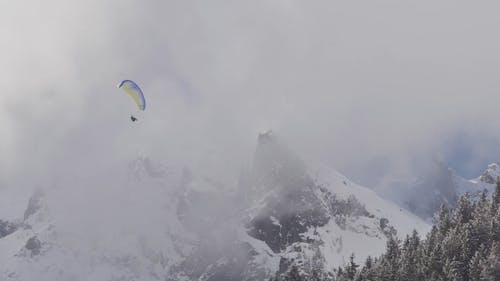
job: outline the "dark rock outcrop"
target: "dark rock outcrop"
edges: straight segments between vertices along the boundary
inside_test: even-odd
[[[0,238],[2,238],[16,231],[18,227],[18,225],[14,223],[2,220],[0,220]]]
[[[32,257],[40,254],[41,246],[42,246],[40,241],[36,236],[32,236],[34,237],[29,238],[25,245],[25,248],[30,251]]]

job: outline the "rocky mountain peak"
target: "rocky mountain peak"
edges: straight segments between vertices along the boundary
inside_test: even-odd
[[[283,143],[270,131],[259,135],[258,142],[254,157],[252,168],[252,175],[256,185],[276,186],[277,181],[284,181],[293,182],[305,177],[306,171],[305,165],[301,159]]]
[[[30,217],[40,210],[43,206],[43,199],[44,195],[45,195],[43,191],[39,189],[37,189],[30,198],[28,204],[27,208],[24,213],[24,221],[28,220]]]
[[[499,176],[500,178],[500,168],[498,164],[494,163],[490,164],[489,164],[487,168],[483,174],[479,177],[480,181],[486,183],[491,184],[495,184],[498,178]]]

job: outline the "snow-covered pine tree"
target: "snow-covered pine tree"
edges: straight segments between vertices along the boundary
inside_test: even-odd
[[[490,201],[487,196],[487,192],[483,191],[478,201],[475,206],[473,213],[473,217],[471,221],[471,225],[479,247],[482,245],[485,245],[485,249],[487,250],[491,248],[491,242],[492,242],[490,238],[491,234],[491,217],[490,213],[491,207]]]
[[[356,281],[374,281],[376,280],[375,277],[376,276],[375,271],[373,267],[374,262],[371,256],[368,256],[363,267],[362,268],[357,278],[356,277]]]
[[[496,213],[496,212],[500,206],[500,177],[497,177],[496,186],[495,190],[493,194],[492,203],[492,214]]]
[[[354,262],[354,254],[355,253],[351,254],[348,265],[346,266],[345,271],[347,275],[348,280],[354,280],[355,276],[356,278],[357,268],[360,266]]]
[[[444,263],[443,268],[443,278],[437,279],[440,280],[446,281],[450,280],[450,281],[454,280],[454,275],[453,271],[452,262],[451,260],[447,258]]]
[[[437,220],[437,225],[439,232],[442,236],[445,236],[447,232],[451,229],[453,225],[451,213],[449,209],[446,205],[442,204],[440,208]]]
[[[455,219],[456,223],[463,224],[467,223],[472,217],[473,206],[470,200],[470,196],[468,192],[467,192],[459,198],[457,206],[455,213]]]
[[[388,239],[385,253],[379,258],[368,258],[362,268],[357,272],[358,265],[354,263],[354,256],[351,256],[350,263],[338,269],[336,281],[404,281],[408,280],[417,281],[495,281],[500,279],[500,207],[496,207],[496,212],[492,211],[500,189],[500,183],[492,197],[488,197],[486,190],[482,192],[478,200],[474,204],[467,195],[462,197],[455,210],[450,210],[446,206],[442,207],[434,225],[424,240],[420,241],[418,233],[413,232],[411,236],[407,236],[402,243],[392,236]],[[295,272],[288,272],[285,280],[299,280],[310,281],[313,276],[299,278],[297,267]],[[313,281],[325,281],[320,278]]]
[[[462,235],[460,236],[461,240],[461,244],[463,245],[462,250],[463,250],[462,255],[462,260],[465,261],[470,261],[478,250],[479,250],[480,246],[477,234],[474,228],[471,223],[466,223],[464,227],[462,228],[464,229]]]
[[[500,205],[499,207],[491,220],[491,233],[490,235],[492,243],[497,242],[495,243],[500,243]]]
[[[459,224],[450,230],[442,241],[443,245],[443,253],[446,258],[450,260],[450,264],[453,261],[460,261],[462,256],[463,250],[463,246],[461,242],[463,233],[463,225]]]
[[[480,264],[482,260],[481,254],[478,250],[470,261],[468,267],[469,265],[469,277],[470,281],[481,281],[481,271]]]
[[[299,273],[299,268],[295,265],[293,265],[290,269],[284,276],[282,280],[285,281],[303,281]]]
[[[482,268],[481,275],[482,280],[500,280],[500,243],[493,243],[492,248],[489,255],[487,259],[483,260],[480,266]]]
[[[417,250],[418,244],[413,242],[413,237],[411,238],[407,235],[404,241],[402,246],[401,253],[400,265],[398,274],[402,280],[417,280],[417,269],[418,271],[417,262]]]
[[[381,280],[392,281],[397,281],[398,279],[399,260],[400,256],[399,241],[395,238],[391,236],[388,240],[386,248],[386,253],[381,259],[380,269],[379,272],[379,276]]]

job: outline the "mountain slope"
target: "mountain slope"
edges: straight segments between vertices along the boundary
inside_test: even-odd
[[[172,165],[161,165],[142,155],[129,166],[130,174],[117,184],[101,182],[110,186],[108,191],[120,200],[103,209],[113,214],[71,214],[79,228],[70,227],[58,217],[69,207],[58,202],[63,198],[57,190],[34,195],[23,218],[12,222],[16,227],[0,239],[0,280],[44,280],[264,280],[288,271],[292,265],[301,264],[305,269],[302,275],[321,274],[327,277],[354,252],[359,263],[368,255],[377,255],[383,252],[388,236],[402,237],[415,228],[422,233],[428,231],[428,224],[394,204],[381,198],[370,189],[356,185],[331,168],[304,162],[270,133],[260,135],[251,168],[242,172],[238,183],[231,187],[223,184],[208,175],[196,174],[187,168],[176,168]],[[95,200],[93,208],[99,208],[99,202]],[[73,208],[79,207],[68,203]]]
[[[181,275],[191,279],[214,280],[263,280],[275,274],[286,272],[295,263],[308,270],[303,275],[309,275],[319,272],[326,274],[347,261],[352,252],[356,253],[356,259],[359,263],[368,255],[375,255],[385,250],[387,236],[396,235],[402,237],[415,228],[421,232],[427,232],[428,226],[425,222],[394,204],[381,198],[369,189],[356,185],[332,169],[319,165],[310,167],[275,138],[271,133],[260,135],[251,170],[242,173],[238,187],[234,194],[218,195],[227,197],[227,201],[238,203],[231,208],[233,215],[224,218],[225,224],[219,224],[213,221],[214,229],[205,228],[204,234],[207,238],[181,268]],[[192,196],[187,201],[196,205],[201,202],[192,200],[201,196]],[[215,244],[217,249],[230,246],[231,250],[225,251],[213,250]],[[208,212],[204,210],[194,217],[202,216]]]
[[[385,182],[375,189],[377,193],[426,220],[431,220],[442,204],[450,206],[454,206],[458,198],[466,192],[470,194],[472,198],[476,197],[485,189],[491,193],[494,190],[495,182],[500,174],[500,169],[497,164],[490,164],[481,176],[474,179],[466,179],[460,176],[443,162],[439,161],[433,161],[428,166],[425,172],[415,179],[410,179],[406,178]]]

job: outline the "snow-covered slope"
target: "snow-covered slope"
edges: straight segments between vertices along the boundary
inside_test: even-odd
[[[63,196],[59,190],[37,193],[32,197],[24,214],[19,213],[18,218],[10,220],[15,227],[0,239],[0,280],[218,280],[264,280],[288,270],[291,265],[298,263],[307,265],[305,274],[319,271],[326,274],[345,262],[353,252],[360,263],[369,255],[378,255],[383,252],[389,235],[403,237],[414,229],[424,234],[430,227],[425,222],[391,202],[383,199],[369,189],[355,184],[331,168],[304,162],[271,134],[261,134],[259,139],[252,166],[241,173],[239,181],[230,187],[207,175],[196,174],[187,168],[163,165],[142,156],[130,164],[127,179],[114,185],[110,182],[103,182],[111,196],[116,196],[118,202],[104,206],[109,215],[101,213],[99,200],[90,201],[85,192],[74,194],[75,190]],[[96,213],[78,214],[77,209],[97,209]],[[72,196],[83,199],[78,201],[60,202]],[[67,221],[68,217],[76,222],[77,228]],[[78,202],[86,202],[82,208]]]
[[[476,180],[487,184],[495,184],[498,180],[500,177],[500,168],[498,164],[496,163],[490,163],[484,173]]]
[[[179,172],[171,170],[172,181],[147,171],[149,166],[144,164],[150,160],[140,157],[130,165],[130,171],[124,171],[127,185],[117,179],[116,187],[106,187],[105,180],[100,188],[108,190],[113,197],[110,201],[87,194],[89,190],[71,189],[67,190],[49,189],[45,192],[37,191],[31,197],[24,212],[20,212],[13,221],[17,230],[0,238],[0,280],[30,281],[28,280],[55,281],[72,280],[79,281],[94,280],[98,281],[123,280],[163,280],[169,268],[180,263],[183,259],[194,247],[195,235],[186,231],[177,218],[175,189]],[[108,195],[104,192],[98,194],[104,197]],[[153,171],[159,171],[159,165]]]
[[[336,194],[337,198],[348,202],[354,198],[362,204],[367,212],[366,215],[357,216],[355,215],[347,219],[346,227],[343,227],[334,220],[330,220],[328,224],[317,230],[321,237],[321,240],[325,242],[324,248],[324,252],[327,256],[326,260],[330,268],[334,268],[339,265],[346,263],[349,257],[354,252],[356,256],[356,260],[360,263],[364,261],[368,255],[375,256],[385,249],[387,236],[393,234],[402,239],[406,235],[411,233],[414,229],[421,233],[426,233],[429,229],[429,225],[422,220],[406,210],[401,208],[396,204],[383,199],[370,189],[355,184],[334,170],[325,166],[313,169],[311,173],[315,178],[318,185],[327,188],[332,194]]]
[[[305,163],[276,139],[273,135],[260,135],[253,166],[248,182],[242,186],[252,191],[249,197],[252,203],[247,224],[247,235],[265,242],[269,248],[261,253],[273,257],[279,257],[280,263],[279,272],[285,272],[288,266],[294,263],[309,264],[311,272],[319,268],[323,271],[331,271],[346,262],[351,254],[355,253],[357,262],[362,262],[369,255],[377,255],[385,249],[387,237],[394,235],[403,237],[414,229],[425,234],[429,226],[419,218],[400,208],[395,204],[383,199],[370,189],[356,185],[334,170],[325,166]]]
[[[490,194],[493,192],[497,178],[500,173],[499,169],[497,164],[490,164],[484,173],[480,177],[473,179],[466,179],[460,176],[455,173],[453,175],[453,179],[458,195],[461,195],[467,192],[473,197],[475,197],[484,190],[487,190]]]

